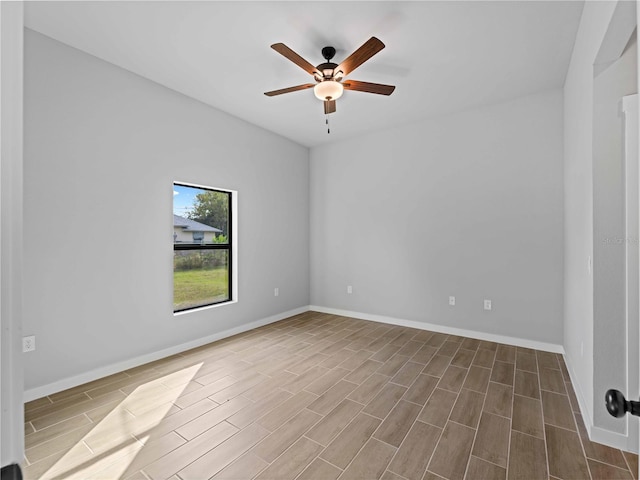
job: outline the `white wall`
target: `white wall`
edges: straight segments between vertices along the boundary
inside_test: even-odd
[[[311,149],[311,302],[315,305],[555,344],[562,344],[563,283],[562,279],[563,241],[562,91],[554,90],[500,104],[376,133],[353,140]],[[483,311],[483,299],[492,299],[493,311]],[[456,307],[448,306],[448,296],[456,295]],[[353,295],[346,294],[347,285],[353,285]]]
[[[106,367],[160,351],[309,305],[308,149],[27,29],[25,41],[24,333],[36,335],[37,350],[25,356],[25,388],[40,393],[92,372],[104,372]],[[175,316],[172,312],[172,190],[174,180],[238,191],[239,245],[239,303]],[[281,293],[277,298],[272,295],[276,285]]]
[[[611,38],[615,30],[608,28],[616,16],[629,19],[631,15],[624,15],[623,9],[632,6],[632,2],[585,2],[584,8],[564,88],[564,123],[565,127],[564,150],[565,260],[564,279],[565,299],[564,346],[569,368],[587,428],[594,440],[622,446],[623,437],[609,432],[605,429],[593,429],[594,408],[602,409],[604,392],[597,392],[594,386],[594,363],[604,362],[610,367],[606,359],[607,351],[620,346],[599,343],[598,350],[594,349],[594,280],[589,260],[593,258],[594,248],[594,180],[593,176],[594,74],[594,64],[599,63],[599,71],[607,55],[601,54],[612,47],[606,38]],[[604,379],[598,379],[595,383],[601,384]]]
[[[620,59],[601,72],[594,80],[593,170],[594,248],[593,256],[594,288],[594,405],[599,403],[608,389],[612,387],[628,393],[626,366],[627,362],[627,304],[626,283],[627,247],[637,244],[638,231],[626,231],[626,209],[625,167],[623,145],[624,122],[621,113],[621,100],[623,96],[637,93],[637,45],[634,41]],[[604,408],[596,408],[594,412],[594,424],[624,434],[627,423],[610,416]],[[633,309],[630,320],[634,325],[638,324],[637,312]],[[637,292],[638,287],[634,280],[632,288]],[[632,185],[637,192],[637,181]],[[638,263],[630,262],[631,268]],[[637,204],[633,211],[637,213]],[[637,345],[637,334],[634,339]]]
[[[22,214],[23,118],[23,78],[22,74],[23,54],[23,2],[0,2],[0,72],[0,141],[1,147],[0,180],[1,231],[0,242],[0,422],[0,466],[22,462],[24,455],[24,412],[22,399],[23,391],[23,377],[21,343],[22,301]]]

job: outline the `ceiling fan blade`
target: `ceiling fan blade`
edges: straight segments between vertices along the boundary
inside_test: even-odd
[[[336,72],[341,70],[343,72],[343,76],[346,76],[363,63],[385,48],[385,44],[376,37],[372,37],[355,51],[335,69]]]
[[[274,96],[278,95],[297,91],[312,88],[316,85],[314,84],[302,84],[304,85],[300,85],[286,88],[267,92],[263,93],[267,96]]]
[[[278,43],[271,45],[272,50],[273,49],[300,67],[308,73],[312,75],[316,74],[321,75],[317,68],[311,64],[299,55],[284,44],[282,43]]]
[[[334,100],[325,100],[324,103],[324,114],[328,114],[336,112],[336,101]]]
[[[375,83],[365,82],[353,80],[347,80],[342,83],[345,89],[358,91],[377,94],[384,95],[391,95],[395,89],[395,86]]]

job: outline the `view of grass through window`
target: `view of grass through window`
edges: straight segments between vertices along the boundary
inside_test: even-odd
[[[173,267],[174,285],[174,312],[230,301],[232,299],[231,284],[231,193],[204,187],[198,187],[185,184],[173,183],[173,233],[174,255]]]

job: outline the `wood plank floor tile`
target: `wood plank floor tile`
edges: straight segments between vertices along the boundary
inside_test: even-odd
[[[448,422],[429,464],[428,470],[450,480],[462,480],[465,473],[467,464],[475,435],[475,430],[465,426],[452,422]]]
[[[515,380],[514,393],[519,395],[526,396],[531,398],[540,399],[539,385],[539,381],[537,373],[526,372],[521,370],[516,369],[515,376]]]
[[[296,414],[318,398],[317,396],[303,390],[285,401],[258,420],[259,424],[270,431],[274,431]]]
[[[475,429],[478,425],[482,411],[485,398],[484,394],[465,389],[462,389],[457,399],[449,418],[451,420]]]
[[[489,382],[489,386],[487,389],[487,398],[484,403],[484,411],[493,414],[511,418],[511,414],[513,401],[513,388],[508,385],[500,384],[502,383]]]
[[[238,379],[230,375],[227,375],[197,390],[181,396],[174,403],[181,408],[185,408],[198,402],[216,393],[225,388],[234,384]]]
[[[269,464],[262,459],[249,452],[244,454],[211,478],[211,480],[246,480],[252,478],[265,469]]]
[[[115,478],[128,480],[214,478],[222,480],[266,478],[331,480],[365,477],[401,480],[509,479],[630,478],[637,475],[637,456],[589,441],[562,354],[310,311],[246,332],[29,402],[25,406],[25,446],[24,474],[26,480],[57,478],[81,480]]]
[[[417,353],[411,357],[410,361],[415,363],[419,363],[425,365],[436,355],[437,349],[434,347],[427,345],[423,345]]]
[[[520,370],[534,373],[538,373],[537,361],[535,353],[525,353],[521,351],[517,351],[516,356],[516,370]]]
[[[475,356],[471,364],[474,365],[486,368],[492,368],[495,358],[495,351],[488,350],[483,348],[478,348]]]
[[[465,478],[467,480],[506,480],[506,469],[497,465],[488,462],[472,455],[470,459]]]
[[[380,419],[361,413],[349,424],[343,430],[330,444],[322,453],[319,457],[343,469],[350,463],[381,423]]]
[[[574,417],[570,405],[569,401],[567,396],[542,390],[541,394],[542,399],[544,423],[564,428],[575,431],[576,430]]]
[[[496,361],[505,362],[514,364],[516,360],[516,349],[515,347],[502,344],[499,344],[497,348],[496,355]]]
[[[177,473],[182,480],[200,480],[204,478],[209,478],[224,468],[249,449],[268,435],[268,431],[255,423],[240,431],[211,450]]]
[[[309,410],[304,409],[290,419],[274,432],[253,448],[252,452],[261,458],[270,463],[280,456],[284,451],[292,445],[313,426],[321,420],[322,416]]]
[[[351,355],[337,366],[352,371],[354,370],[367,360],[372,354],[365,350],[361,350],[356,352]],[[326,366],[325,364],[321,366]]]
[[[437,353],[439,355],[453,358],[456,353],[460,347],[460,344],[456,342],[453,342],[446,340],[438,350]]]
[[[536,354],[539,368],[545,368],[560,369],[560,367],[556,354],[548,352],[536,351]]]
[[[467,369],[450,365],[446,370],[442,376],[438,384],[438,388],[451,391],[457,393],[459,392],[462,386],[468,372]]]
[[[343,480],[371,480],[380,478],[394,455],[397,449],[387,444],[373,438],[370,438],[351,463],[339,478]]]
[[[368,359],[350,373],[344,377],[344,380],[360,385],[372,374],[379,368],[384,364],[384,363],[369,359]]]
[[[283,390],[277,389],[266,396],[227,418],[227,421],[238,428],[244,428],[256,421],[269,412],[292,397],[292,394]]]
[[[322,450],[322,446],[310,440],[303,437],[301,438],[283,454],[256,477],[256,480],[292,480],[305,469],[318,454]]]
[[[566,391],[564,381],[560,370],[553,369],[544,367],[539,368],[539,373],[540,389],[545,390],[566,395]]]
[[[145,447],[137,453],[132,460],[127,459],[127,463],[125,467],[121,469],[123,473],[120,478],[126,478],[138,472],[155,461],[163,457],[179,447],[185,444],[186,440],[181,437],[176,433],[172,431],[164,435],[150,440],[145,443]]]
[[[547,479],[547,457],[545,447],[545,441],[513,430],[511,435],[511,439],[509,455],[508,476],[508,480],[543,480]]]
[[[442,433],[442,429],[419,421],[416,421],[402,443],[392,461],[388,467],[389,470],[398,474],[409,480],[421,480],[426,469],[432,454]]]
[[[54,411],[62,405],[62,401],[67,401],[71,398],[71,404],[75,403],[74,398],[82,397],[84,399],[88,398],[82,385],[74,388],[69,391],[64,391],[57,395],[57,402],[58,406],[53,405],[54,403],[50,397],[43,397],[29,402],[25,403],[24,407],[25,417],[28,421],[34,417],[33,413],[46,407],[51,407],[47,410],[43,410],[47,413]],[[126,374],[121,374],[125,378],[129,377]],[[56,397],[55,393],[51,397]]]
[[[356,389],[358,385],[344,380],[341,380],[306,407],[319,414],[326,415],[342,401],[352,392]]]
[[[309,465],[297,478],[296,480],[336,480],[342,472],[342,470],[317,457]]]
[[[580,407],[576,396],[573,388],[570,383],[566,382],[565,381],[565,386],[567,390],[571,407],[573,412],[578,413],[580,413]]]
[[[380,479],[381,480],[407,480],[402,477],[388,470],[386,470]]]
[[[87,424],[69,431],[38,444],[26,450],[25,455],[26,459],[31,463],[35,463],[58,452],[69,450],[77,444],[90,432],[96,427],[92,424]]]
[[[25,449],[28,450],[39,444],[49,441],[60,435],[62,435],[76,429],[93,423],[86,415],[83,414],[70,418],[46,428],[38,431],[35,431],[31,434],[25,436]]]
[[[632,474],[633,478],[636,480],[638,479],[638,455],[628,452],[623,452],[623,454],[627,463],[628,468]]]
[[[38,416],[30,420],[36,431],[46,428],[60,422],[84,413],[86,411],[94,409],[106,404],[117,401],[121,401],[125,399],[126,395],[118,390],[104,395],[95,399],[86,398],[73,404],[42,416]]]
[[[400,400],[384,420],[373,436],[378,439],[395,447],[399,447],[402,441],[414,422],[421,410],[421,406],[402,400]]]
[[[441,377],[446,370],[450,363],[451,358],[440,355],[434,355],[432,359],[429,362],[424,368],[421,373],[423,373],[438,377]]]
[[[588,459],[588,465],[591,475],[592,480],[632,480],[632,476],[628,469],[623,469],[597,461],[592,459]]]
[[[398,355],[396,354],[384,363],[377,371],[377,373],[385,375],[392,377],[409,361],[410,357]]]
[[[152,480],[165,479],[169,478],[218,445],[239,431],[240,430],[225,422],[222,422],[209,429],[199,436],[152,463],[143,469],[144,473]]]
[[[494,382],[513,386],[514,382],[514,371],[515,363],[509,363],[496,360],[493,367],[492,374],[490,378],[491,381]]]
[[[426,343],[428,345],[433,346],[438,348],[445,342],[447,338],[447,334],[437,333],[433,333],[432,335]]]
[[[393,383],[407,387],[411,386],[424,367],[422,364],[410,362],[405,363],[401,369],[394,375],[390,381]]]
[[[423,343],[412,340],[410,340],[398,351],[398,355],[411,357],[417,353],[423,346]]]
[[[389,383],[383,387],[381,391],[368,404],[364,411],[366,413],[381,419],[384,419],[393,408],[401,397],[405,394],[408,389],[399,385]]]
[[[347,398],[365,405],[375,397],[389,380],[388,376],[381,375],[376,373],[372,375],[346,397]]]
[[[305,434],[305,436],[318,443],[324,446],[328,445],[356,415],[360,412],[363,407],[361,404],[346,399],[341,402],[312,428]]]
[[[248,376],[233,384],[209,396],[210,398],[218,403],[222,404],[231,400],[240,395],[254,386],[266,381],[269,377],[259,373],[256,373]]]
[[[309,385],[331,371],[330,369],[318,366],[313,366],[295,377],[284,383],[280,388],[294,394],[304,389]]]
[[[404,400],[421,405],[424,405],[434,390],[439,380],[438,378],[424,374],[420,374],[407,391],[403,397]]]
[[[462,387],[468,389],[482,393],[486,393],[488,386],[489,381],[491,374],[491,370],[489,369],[473,365],[469,369],[468,374]]]
[[[197,418],[176,429],[176,432],[186,439],[190,440],[201,434],[213,426],[218,424],[247,406],[253,403],[243,397],[237,397],[211,410]]]
[[[586,457],[623,469],[628,469],[627,463],[622,451],[594,442],[590,441],[581,415],[579,414],[575,414],[576,422]]]
[[[544,439],[544,432],[542,410],[542,405],[539,400],[517,395],[515,395],[513,401],[513,406],[512,429],[533,436]]]
[[[475,356],[476,352],[473,350],[468,350],[461,347],[452,358],[451,365],[452,365],[464,368],[469,368]]]
[[[332,387],[352,371],[341,368],[332,368],[328,372],[305,387],[304,390],[319,396],[326,392],[330,388]]]
[[[549,474],[564,479],[585,479],[589,478],[589,471],[578,434],[563,428],[558,428],[551,425],[545,425],[545,431],[549,468]]]
[[[448,420],[451,411],[456,401],[457,396],[455,393],[436,388],[418,416],[418,420],[443,428],[444,428]]]
[[[373,355],[370,358],[373,360],[384,362],[388,361],[392,357],[403,347],[387,344],[379,350]]]
[[[480,340],[475,339],[471,338],[464,338],[460,348],[462,348],[474,351],[477,351],[480,345]]]
[[[506,418],[484,412],[480,420],[472,453],[475,456],[489,462],[500,466],[506,468],[507,466],[510,430],[510,421]]]

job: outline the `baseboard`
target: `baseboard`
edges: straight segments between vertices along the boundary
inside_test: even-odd
[[[383,323],[443,333],[499,343],[556,353],[564,354],[564,349],[562,345],[494,334],[441,325],[402,319],[391,317],[324,307],[320,306],[311,305],[308,310],[325,313],[344,316]]]
[[[590,440],[610,447],[634,453],[637,453],[637,439],[632,438],[628,435],[610,431],[594,425],[592,421],[593,417],[592,413],[588,407],[582,387],[577,378],[573,365],[572,359],[568,356],[564,355],[567,368],[578,403],[579,408]],[[629,417],[625,417],[625,421],[629,421]],[[604,398],[601,407],[604,408]]]
[[[609,431],[597,426],[591,425],[589,431],[589,437],[591,441],[605,445],[614,448],[635,453],[631,447],[629,446],[630,440],[629,436],[622,434]]]
[[[276,322],[295,315],[309,311],[308,305],[284,312],[248,323],[220,332],[188,342],[158,351],[139,356],[86,372],[76,376],[70,377],[45,385],[24,391],[24,401],[27,402],[40,398],[129,369],[204,345],[256,328]]]

